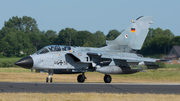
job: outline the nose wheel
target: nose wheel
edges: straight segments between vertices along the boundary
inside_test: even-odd
[[[48,76],[46,79],[47,84],[49,81],[52,83],[52,79],[53,81],[52,77],[49,78]]]
[[[83,83],[85,80],[86,79],[87,79],[84,74],[84,72],[82,75],[78,75],[77,80],[79,83]]]
[[[104,82],[106,83],[110,83],[112,79],[110,75],[105,75],[104,78]]]
[[[46,79],[47,84],[50,80],[51,84],[53,80],[51,76],[53,75],[53,70],[48,70],[48,75],[49,75]]]

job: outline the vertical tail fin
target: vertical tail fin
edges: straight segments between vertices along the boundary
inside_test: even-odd
[[[112,43],[117,45],[120,46],[126,46],[134,50],[140,50],[148,33],[149,29],[148,31],[150,24],[154,23],[153,22],[153,17],[151,16],[142,16],[133,21],[132,19],[132,24],[123,31],[116,39],[112,41],[108,41],[107,45],[108,43],[110,44]]]

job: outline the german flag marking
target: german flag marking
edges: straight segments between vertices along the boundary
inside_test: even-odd
[[[131,28],[131,32],[135,32],[135,28]]]

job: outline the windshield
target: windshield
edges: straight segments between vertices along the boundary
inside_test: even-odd
[[[50,51],[46,48],[44,48],[40,53],[40,54],[47,53]]]
[[[45,47],[36,52],[36,54],[40,54],[47,53],[50,51]]]

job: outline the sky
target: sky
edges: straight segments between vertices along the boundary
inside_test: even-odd
[[[159,27],[163,29],[163,30],[168,29],[176,36],[180,36],[180,30],[179,32],[180,26],[180,0],[123,0],[1,0],[0,5],[0,30],[4,26],[4,22],[7,21],[14,16],[22,17],[24,16],[28,16],[33,18],[37,21],[38,27],[40,31],[44,31],[51,30],[58,32],[63,29],[67,28],[73,28],[78,31],[85,30],[89,31],[94,34],[97,31],[102,31],[106,36],[110,30],[115,29],[121,31],[127,28],[131,24],[131,20],[138,18],[140,16],[154,16],[153,23],[150,27],[155,29]]]

